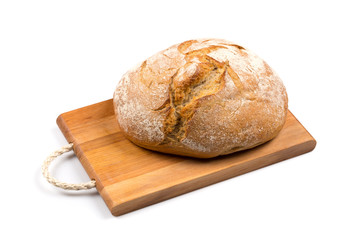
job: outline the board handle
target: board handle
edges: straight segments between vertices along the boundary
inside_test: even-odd
[[[60,188],[67,190],[87,190],[95,187],[96,185],[96,181],[94,180],[84,183],[73,184],[59,181],[50,175],[49,171],[49,167],[52,161],[56,159],[57,157],[62,155],[62,154],[70,151],[73,150],[73,143],[70,143],[66,145],[55,151],[49,155],[43,163],[42,166],[42,173],[46,180],[53,185]]]

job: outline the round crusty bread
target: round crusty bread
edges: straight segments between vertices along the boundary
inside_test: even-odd
[[[267,63],[250,51],[229,41],[218,39],[200,39],[187,41],[173,46],[154,55],[126,73],[119,82],[114,93],[114,109],[120,128],[126,137],[138,146],[157,151],[174,154],[202,158],[209,158],[255,147],[270,140],[276,136],[282,128],[285,122],[288,101],[285,87],[276,73],[271,69]]]

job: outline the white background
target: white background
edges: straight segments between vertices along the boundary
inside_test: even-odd
[[[15,1],[0,2],[0,20],[1,188],[2,192],[0,208],[2,239],[210,239],[360,239],[360,181],[359,130],[360,34],[360,17],[358,1],[194,1],[74,1]],[[67,192],[49,185],[41,175],[40,165],[49,153],[67,143],[55,122],[58,114],[111,98],[115,85],[128,68],[157,52],[179,42],[200,37],[211,37],[228,39],[252,50],[264,59],[279,73],[288,91],[290,109],[317,141],[318,145],[312,152],[119,217],[113,217],[96,191],[80,192]],[[68,154],[52,165],[51,172],[56,178],[70,182],[88,181],[88,177],[75,156]]]

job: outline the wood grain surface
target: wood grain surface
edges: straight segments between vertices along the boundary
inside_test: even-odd
[[[112,99],[61,114],[56,121],[68,142],[74,143],[74,151],[91,179],[95,179],[97,189],[113,215],[117,216],[209,185],[258,169],[283,160],[288,159],[313,150],[316,144],[315,140],[299,122],[289,110],[286,123],[278,136],[269,142],[250,150],[210,159],[198,159],[159,153],[140,148],[124,138],[118,127],[114,113]]]

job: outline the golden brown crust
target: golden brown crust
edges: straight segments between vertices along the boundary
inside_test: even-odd
[[[153,150],[174,154],[204,158],[213,157],[251,148],[270,140],[276,136],[284,125],[287,111],[287,96],[285,88],[277,74],[261,59],[245,48],[222,39],[204,39],[187,41],[173,46],[152,56],[143,62],[137,67],[127,72],[120,81],[114,94],[114,103],[115,111],[119,125],[126,137],[139,146]]]

